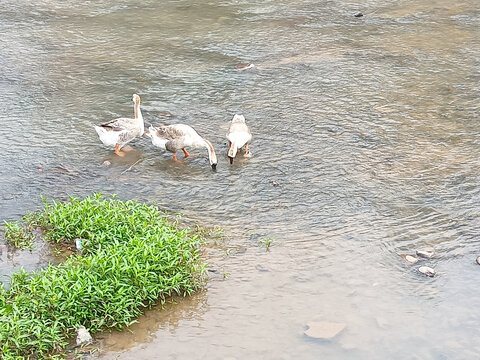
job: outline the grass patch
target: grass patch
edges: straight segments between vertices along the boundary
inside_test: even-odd
[[[33,245],[33,240],[34,236],[27,229],[16,222],[4,222],[5,228],[5,239],[7,243],[11,244],[17,248],[22,249],[32,249]]]
[[[145,309],[175,293],[184,296],[193,292],[203,286],[205,266],[200,259],[200,237],[167,221],[165,217],[156,207],[132,201],[120,201],[115,198],[105,199],[98,194],[82,200],[71,198],[67,203],[55,202],[51,204],[46,203],[43,210],[23,219],[28,222],[26,228],[41,227],[46,239],[52,242],[74,244],[77,239],[82,239],[82,254],[74,254],[59,266],[51,266],[31,274],[21,271],[13,275],[9,291],[0,286],[0,354],[2,359],[43,359],[62,352],[67,343],[67,339],[74,335],[75,329],[82,325],[93,333],[103,328],[121,328],[132,323]]]

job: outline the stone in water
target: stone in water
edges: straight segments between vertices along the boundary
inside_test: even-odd
[[[242,71],[255,67],[254,64],[250,63],[241,63],[243,64],[238,64],[235,66],[237,70]]]
[[[436,273],[434,269],[427,266],[423,266],[418,269],[422,274],[423,274],[430,277],[433,277],[435,274]]]
[[[435,254],[435,250],[432,248],[428,248],[424,249],[421,249],[416,251],[416,254],[421,257],[424,258],[431,258]]]
[[[343,330],[347,325],[343,323],[321,322],[311,322],[306,325],[310,327],[304,333],[308,336],[313,338],[322,339],[330,339],[334,337]]]
[[[480,266],[480,256],[479,257],[478,256],[476,260],[477,264],[479,264]]]
[[[93,340],[92,337],[88,331],[84,326],[80,326],[77,330],[77,334],[76,341],[77,346],[86,345],[90,344]]]
[[[406,261],[413,264],[419,261],[416,257],[409,255],[405,255],[404,257]]]

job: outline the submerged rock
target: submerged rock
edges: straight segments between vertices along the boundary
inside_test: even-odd
[[[360,12],[358,13],[357,13],[353,16],[358,18],[360,17],[363,17],[364,15],[364,14]]]
[[[251,63],[240,63],[242,64],[238,64],[234,67],[239,71],[241,71],[249,69],[255,67],[255,65]]]
[[[109,167],[111,164],[111,162],[107,160],[105,160],[101,165],[101,167]]]
[[[309,328],[304,333],[308,336],[312,338],[323,339],[330,339],[334,337],[343,330],[347,325],[343,323],[323,322],[311,322],[306,324]]]
[[[427,266],[423,266],[419,268],[418,271],[423,274],[430,277],[433,277],[436,273],[434,269]]]
[[[431,258],[435,254],[435,250],[432,248],[424,248],[426,249],[421,249],[416,251],[416,254],[421,257],[424,258]]]
[[[87,345],[91,343],[92,343],[93,340],[92,337],[88,331],[84,326],[80,326],[76,331],[77,333],[76,342],[77,346]]]

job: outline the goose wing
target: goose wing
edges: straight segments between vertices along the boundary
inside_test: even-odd
[[[180,128],[170,125],[168,126],[163,126],[156,128],[156,136],[164,141],[165,149],[169,151],[174,153],[179,150],[185,147],[185,135],[184,131]]]
[[[121,131],[128,130],[134,127],[136,123],[135,119],[125,118],[118,118],[107,122],[99,125],[99,126],[111,131]]]

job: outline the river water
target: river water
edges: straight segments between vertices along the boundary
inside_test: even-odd
[[[207,249],[211,277],[205,292],[150,311],[128,332],[99,335],[97,358],[108,359],[469,359],[480,357],[480,267],[474,263],[480,252],[480,7],[477,0],[409,0],[352,2],[300,0],[157,1],[105,0],[91,1],[3,0],[0,5],[0,220],[18,220],[24,213],[41,208],[41,198],[58,199],[100,192],[159,204],[166,210],[182,213],[185,221],[225,229],[225,242]],[[139,93],[146,124],[183,123],[192,125],[214,144],[220,162],[215,173],[209,167],[206,150],[192,150],[197,157],[173,164],[171,156],[153,147],[148,139],[136,139],[128,155],[120,159],[102,145],[91,125],[134,113],[130,95]],[[253,134],[251,159],[238,158],[231,166],[228,161],[225,133],[235,112],[244,114]],[[11,270],[22,266],[30,270],[46,264],[48,251],[7,252],[2,248],[0,272],[5,283]],[[309,338],[303,334],[311,320],[346,323],[346,329],[329,342]],[[401,256],[429,246],[437,251],[433,258],[410,266]],[[433,266],[438,274],[431,279],[417,272],[420,265]],[[253,62],[255,67],[242,71],[236,65]],[[274,239],[269,252],[258,242]]]

